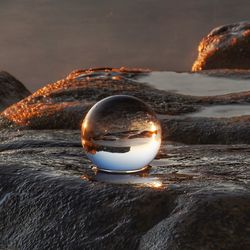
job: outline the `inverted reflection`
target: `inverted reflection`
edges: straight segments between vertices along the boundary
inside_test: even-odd
[[[145,168],[155,157],[160,147],[161,141],[161,129],[160,124],[154,112],[144,103],[137,98],[131,97],[132,96],[119,95],[106,98],[94,105],[88,113],[82,124],[82,144],[89,159],[101,170],[109,172],[126,172],[126,173],[138,171]]]

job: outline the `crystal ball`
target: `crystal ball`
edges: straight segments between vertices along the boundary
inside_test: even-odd
[[[123,95],[117,95],[108,97],[98,102],[90,109],[82,123],[81,128],[81,138],[82,144],[87,156],[99,170],[108,172],[119,173],[131,173],[143,170],[148,167],[148,165],[155,157],[160,147],[161,141],[161,128],[160,123],[152,109],[145,103],[139,99],[131,96]]]

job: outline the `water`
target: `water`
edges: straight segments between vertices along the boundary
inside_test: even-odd
[[[99,102],[90,109],[82,124],[82,144],[89,159],[101,170],[108,172],[121,172],[125,173],[134,172],[147,168],[148,164],[154,159],[160,147],[161,141],[161,129],[160,124],[154,112],[144,103],[138,99],[130,96],[120,95],[106,98]]]
[[[248,104],[243,105],[235,104],[231,104],[226,105],[216,105],[203,108],[201,111],[192,113],[185,116],[196,117],[204,117],[223,118],[235,117],[239,116],[250,115],[250,105]]]
[[[187,1],[179,0],[172,1],[168,0],[107,0],[103,1],[87,0],[35,0],[1,0],[0,5],[0,53],[1,57],[0,68],[9,72],[18,78],[32,91],[48,83],[62,78],[74,69],[79,68],[100,67],[104,66],[117,67],[121,66],[150,68],[154,70],[185,71],[190,70],[197,55],[197,46],[202,37],[215,27],[225,24],[249,19],[249,12],[250,4],[249,0],[217,0],[203,1],[191,0]]]
[[[195,73],[186,73],[164,72],[153,72],[149,74],[138,79],[139,82],[144,82],[148,83],[154,87],[160,89],[174,92],[187,95],[200,96],[212,96],[221,95],[246,91],[250,91],[250,83],[249,79],[237,79],[233,78],[213,77]]]

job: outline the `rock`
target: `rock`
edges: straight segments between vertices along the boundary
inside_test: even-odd
[[[197,71],[211,69],[250,69],[250,22],[241,22],[232,24],[221,26],[212,30],[206,37],[202,39],[199,45],[198,52],[199,52],[198,57],[194,63],[191,71]]]
[[[0,132],[0,248],[25,250],[38,249],[139,249],[176,249],[213,249],[217,250],[226,249],[249,249],[250,245],[249,230],[249,208],[250,204],[249,183],[249,157],[250,147],[246,145],[199,145],[163,144],[157,159],[153,161],[151,170],[137,177],[141,181],[134,185],[117,185],[106,182],[100,182],[96,180],[96,174],[91,169],[91,164],[83,152],[80,140],[80,130],[28,130],[18,131],[7,129]],[[144,180],[151,178],[158,178],[160,185],[148,185]],[[113,176],[119,184],[119,175]]]
[[[164,139],[192,144],[221,144],[250,143],[250,136],[245,136],[249,134],[250,122],[249,116],[221,118],[187,117],[185,115],[198,111],[203,108],[212,105],[245,104],[250,102],[250,91],[213,96],[191,96],[179,94],[173,92],[160,90],[146,84],[136,81],[136,78],[148,71],[127,69],[114,69],[106,68],[104,69],[81,70],[72,72],[68,77],[55,83],[49,84],[28,97],[4,110],[0,115],[0,128],[4,128],[15,127],[19,129],[79,129],[81,122],[89,109],[93,105],[99,100],[111,95],[120,94],[126,94],[138,97],[150,105],[160,117],[162,123]],[[227,71],[226,75],[232,76]]]
[[[1,71],[0,74],[0,111],[14,103],[15,103],[30,95],[30,93],[21,82],[16,79],[11,75],[7,72]]]
[[[250,69],[216,69],[213,69],[209,70],[203,70],[197,73],[200,74],[215,77],[219,77],[223,78],[241,80],[249,80],[250,78]],[[237,84],[236,82],[235,84]]]
[[[216,118],[194,117],[193,118],[187,117],[179,117],[169,118],[162,121],[163,131],[165,131],[164,138],[167,140],[180,142],[190,144],[250,144],[250,116],[243,116],[239,118]]]
[[[2,122],[0,127],[3,127],[4,121],[8,121],[14,125],[27,128],[36,129],[63,129],[67,128],[74,129],[79,128],[81,121],[90,107],[100,100],[108,96],[119,94],[126,94],[135,96],[142,99],[153,107],[158,113],[165,112],[177,114],[179,113],[196,110],[198,108],[190,106],[190,102],[193,98],[186,96],[171,94],[155,89],[145,84],[136,82],[134,76],[141,74],[145,74],[146,71],[118,69],[107,69],[99,71],[101,69],[91,70],[80,70],[70,73],[66,78],[55,83],[49,84],[34,93],[20,102],[8,108],[0,114]]]
[[[3,111],[0,117],[0,249],[132,249],[212,249],[217,250],[250,249],[250,173],[249,169],[250,135],[250,116],[222,118],[189,117],[185,115],[211,105],[245,104],[250,102],[250,91],[223,95],[194,97],[156,89],[146,84],[137,82],[136,78],[148,71],[138,70],[104,68],[100,69],[75,71],[63,80],[48,85]],[[159,153],[147,171],[133,175],[105,175],[95,171],[83,151],[80,138],[80,123],[87,111],[97,101],[112,94],[127,94],[137,96],[152,106],[159,116],[162,123],[164,139]],[[183,142],[191,145],[187,145],[175,142]]]
[[[143,249],[158,250],[162,249],[166,250],[189,249],[191,250],[200,249],[208,250],[213,249],[223,249],[227,250],[248,249],[250,245],[249,228],[250,230],[250,192],[236,192],[229,195],[225,192],[223,192],[212,195],[204,192],[199,192],[195,195],[189,197],[185,197],[183,200],[179,201],[180,205],[176,207],[172,214],[167,219],[163,220],[142,237],[139,249]],[[188,198],[192,200],[191,202],[187,200]]]

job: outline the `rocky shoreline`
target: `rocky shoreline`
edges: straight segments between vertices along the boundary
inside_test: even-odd
[[[118,184],[109,183],[109,180],[97,181],[98,177],[91,169],[91,163],[86,158],[82,149],[78,130],[25,130],[19,131],[5,130],[1,132],[0,163],[0,181],[1,185],[0,196],[0,237],[1,249],[128,249],[202,249],[245,249],[249,248],[250,208],[249,175],[249,155],[250,149],[248,145],[202,145],[163,144],[156,160],[152,162],[152,167],[149,172],[137,176],[138,179],[129,185],[119,184],[119,176],[113,176]],[[157,178],[157,184],[148,182],[148,178]]]
[[[110,249],[123,249],[212,250],[241,250],[250,248],[250,115],[240,115],[229,117],[206,117],[189,115],[217,105],[248,105],[250,101],[250,90],[210,96],[193,96],[155,88],[150,84],[137,81],[143,75],[150,74],[148,70],[103,68],[74,71],[64,79],[50,84],[30,95],[24,86],[7,73],[0,73],[0,85],[9,86],[9,92],[1,92],[0,139],[0,249]],[[114,94],[124,94],[136,96],[150,105],[160,118],[163,130],[163,140],[160,151],[148,170],[134,175],[119,175],[103,174],[95,170],[83,151],[80,139],[80,124],[89,108],[100,99]],[[214,69],[198,73],[213,77],[231,79],[250,79],[249,70]],[[209,36],[221,34],[221,28]],[[191,75],[196,77],[197,73]]]
[[[1,71],[0,74],[0,82],[1,86],[0,91],[0,112],[4,110],[7,107],[23,99],[31,94],[23,84],[11,75],[5,71]]]
[[[161,116],[164,139],[191,144],[221,144],[250,143],[250,116],[244,116],[224,118],[188,117],[183,116],[183,115],[198,111],[205,107],[216,105],[241,104],[245,104],[250,103],[250,91],[213,96],[190,96],[156,89],[146,84],[137,82],[135,78],[146,72],[142,71],[134,71],[127,69],[125,73],[121,70],[115,68],[115,77],[111,69],[105,69],[110,74],[104,75],[100,74],[91,78],[87,70],[74,72],[64,79],[46,86],[19,102],[5,109],[0,115],[0,128],[7,128],[10,126],[22,129],[80,129],[80,124],[89,108],[99,100],[108,96],[118,94],[124,94],[136,96],[147,103]],[[128,72],[132,75],[131,79],[127,77]],[[91,70],[96,74],[99,70]]]

